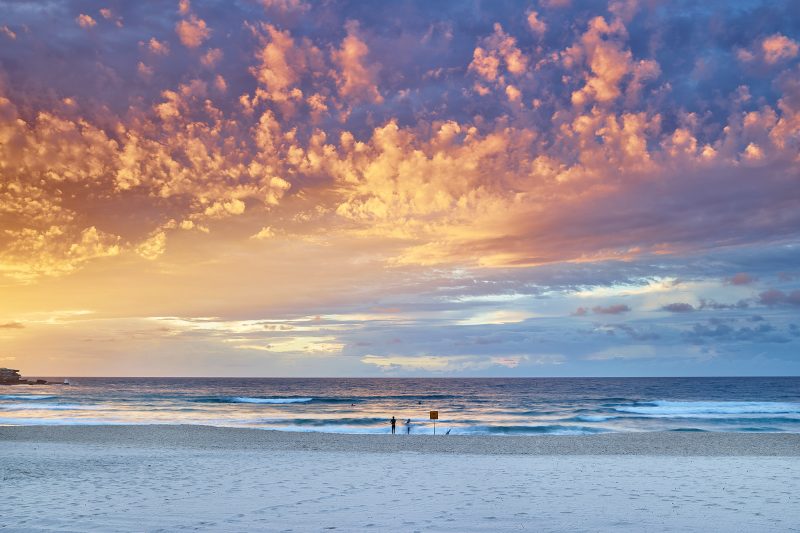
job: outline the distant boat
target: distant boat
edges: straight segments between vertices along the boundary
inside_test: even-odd
[[[69,379],[64,379],[64,380],[63,384],[66,385],[70,385],[70,383]]]

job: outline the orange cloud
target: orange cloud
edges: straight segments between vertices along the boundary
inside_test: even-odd
[[[209,51],[201,57],[201,62],[205,67],[210,69],[215,67],[218,62],[223,58],[223,52],[219,48],[209,49]]]
[[[347,24],[347,35],[338,49],[333,51],[332,58],[338,69],[333,72],[341,96],[348,99],[361,99],[371,102],[380,103],[384,100],[377,87],[377,66],[366,63],[369,50],[366,44],[358,35],[358,24],[352,21]]]
[[[544,35],[547,29],[547,25],[539,17],[538,13],[535,11],[530,11],[527,16],[528,25],[531,31],[538,36],[541,37]]]
[[[633,73],[632,92],[638,94],[644,81],[656,77],[660,70],[654,60],[647,60],[634,64],[631,52],[625,48],[623,39],[627,34],[624,26],[620,19],[614,19],[610,24],[602,17],[596,17],[589,22],[589,27],[577,43],[563,52],[563,60],[566,68],[578,68],[585,62],[589,68],[589,72],[581,72],[586,82],[582,88],[572,93],[572,103],[577,106],[587,105],[593,101],[600,103],[608,103],[618,98],[622,93],[623,80]]]
[[[506,72],[513,76],[519,76],[526,71],[529,59],[516,45],[516,39],[504,32],[502,26],[495,22],[493,34],[481,40],[481,45],[475,48],[473,55],[473,59],[468,68],[486,81],[491,82],[497,82],[502,86]],[[504,66],[505,72],[501,71]]]
[[[781,34],[775,34],[766,38],[762,42],[762,47],[765,61],[770,64],[774,64],[784,60],[791,59],[797,56],[800,49],[799,43]]]
[[[190,15],[188,19],[182,20],[175,25],[175,30],[182,44],[189,48],[197,48],[210,37],[211,31],[207,26],[206,22],[194,15]]]
[[[147,43],[147,47],[150,52],[154,54],[164,56],[169,54],[169,45],[164,41],[160,41],[153,36]]]
[[[274,9],[281,13],[294,12],[304,12],[310,10],[310,5],[302,0],[259,0],[262,5],[267,9]]]
[[[301,74],[309,64],[314,65],[320,61],[320,53],[318,49],[309,43],[298,46],[288,31],[280,31],[274,25],[264,24],[260,28],[262,33],[258,33],[262,46],[257,53],[260,65],[250,70],[262,87],[258,95],[265,99],[281,103],[302,99],[303,93],[299,86]]]
[[[96,21],[89,15],[85,14],[81,14],[75,19],[79,26],[85,29],[91,28],[96,25]]]

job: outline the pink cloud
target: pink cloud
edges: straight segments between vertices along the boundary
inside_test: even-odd
[[[164,41],[160,41],[153,36],[147,43],[147,48],[151,53],[164,56],[169,54],[169,45]]]
[[[505,32],[499,23],[495,23],[493,32],[490,36],[483,38],[473,52],[473,58],[468,69],[486,81],[503,86],[507,75],[515,77],[524,73],[528,67],[529,59],[517,45],[517,40]]]
[[[75,19],[79,26],[85,29],[91,28],[96,26],[96,20],[89,15],[85,14],[81,14]]]
[[[175,26],[175,30],[182,44],[189,48],[197,48],[210,37],[211,31],[207,26],[206,22],[194,15],[190,15],[188,19],[179,21]]]
[[[377,86],[377,65],[369,64],[367,60],[369,53],[369,49],[366,44],[358,35],[358,23],[352,21],[347,24],[347,35],[338,49],[332,52],[333,63],[339,68],[332,73],[336,80],[340,95],[346,98],[361,99],[380,104],[383,100]]]
[[[613,304],[608,306],[596,306],[592,308],[592,311],[597,314],[604,314],[615,315],[625,313],[631,310],[629,306],[625,304]]]
[[[775,34],[766,38],[762,42],[762,48],[765,61],[770,64],[774,64],[784,60],[792,59],[797,56],[800,49],[799,43],[781,34]]]
[[[544,35],[547,29],[546,23],[540,19],[538,13],[535,11],[530,11],[527,16],[527,20],[529,28],[534,34],[540,37]]]
[[[787,305],[794,306],[800,306],[800,290],[795,290],[790,292],[786,292],[776,289],[770,289],[759,294],[759,301],[762,305],[771,306]]]
[[[740,272],[729,278],[725,278],[725,282],[731,285],[747,285],[753,283],[757,279],[745,272]]]
[[[211,69],[215,67],[223,57],[223,53],[221,49],[217,48],[212,48],[201,57],[201,63],[207,68]]]

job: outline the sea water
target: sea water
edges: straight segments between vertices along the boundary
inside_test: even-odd
[[[0,425],[194,424],[283,430],[352,433],[389,433],[389,419],[396,416],[398,433],[428,434],[434,431],[429,411],[439,411],[436,433],[505,435],[514,434],[594,434],[608,432],[661,431],[800,432],[800,377],[740,377],[732,378],[531,378],[509,379],[371,379],[87,378],[70,378],[71,385],[7,386],[0,388]]]

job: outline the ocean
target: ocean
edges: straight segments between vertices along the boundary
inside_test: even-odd
[[[193,424],[282,430],[348,433],[389,433],[391,416],[398,418],[397,433],[428,434],[435,430],[428,413],[437,410],[436,433],[508,435],[578,435],[611,432],[661,431],[800,432],[800,377],[739,377],[731,378],[607,378],[431,379],[355,378],[324,379],[142,378],[72,378],[70,386],[0,386],[0,425]]]

